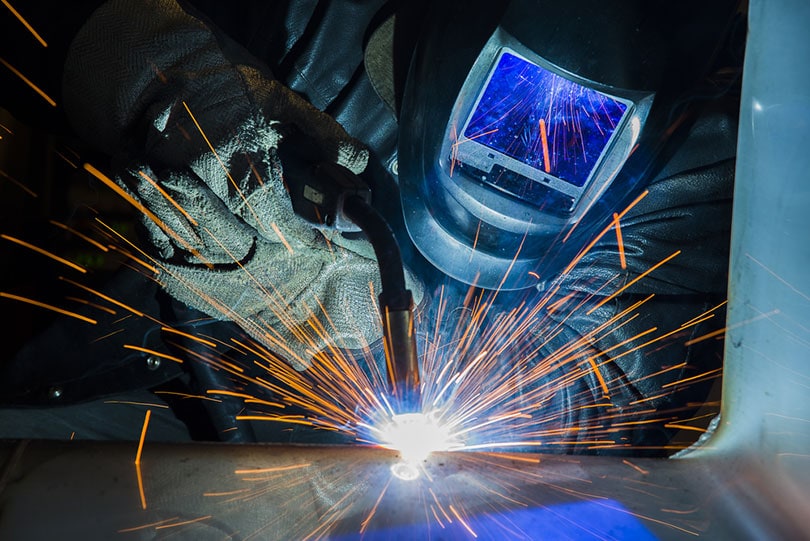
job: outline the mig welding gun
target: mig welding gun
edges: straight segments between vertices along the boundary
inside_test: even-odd
[[[313,225],[335,229],[342,232],[363,232],[372,246],[379,266],[382,289],[378,297],[382,321],[386,368],[390,393],[398,413],[419,408],[421,399],[419,366],[414,328],[414,302],[412,293],[406,286],[402,257],[395,235],[386,220],[371,204],[372,191],[360,177],[341,165],[327,161],[314,162],[301,155],[305,145],[287,143],[280,146],[279,152],[284,168],[284,179],[295,213]]]

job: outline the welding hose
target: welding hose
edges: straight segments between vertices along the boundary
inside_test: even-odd
[[[399,403],[399,409],[418,409],[420,404],[420,382],[413,313],[414,306],[412,292],[406,287],[403,263],[398,243],[388,223],[373,207],[360,197],[347,197],[343,205],[343,211],[347,218],[360,228],[367,237],[372,246],[379,265],[382,289],[378,297],[382,316],[389,390]]]

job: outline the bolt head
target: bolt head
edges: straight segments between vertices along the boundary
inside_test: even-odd
[[[150,370],[156,370],[160,367],[161,363],[161,359],[158,357],[153,355],[148,357],[147,357],[146,361],[147,367]]]

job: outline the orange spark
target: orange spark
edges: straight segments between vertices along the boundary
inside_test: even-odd
[[[143,446],[151,414],[151,409],[147,409],[145,416],[141,434],[134,464],[139,465],[140,463]]]
[[[609,296],[602,300],[589,310],[586,314],[590,315],[594,311],[614,298],[646,276],[680,254],[680,250],[677,251],[663,259],[663,260],[657,263],[620,288]]]
[[[665,384],[662,387],[662,389],[682,384],[688,382],[697,380],[702,378],[720,375],[722,372],[722,368],[718,368],[693,376]]]
[[[695,324],[709,319],[714,316],[713,312],[718,309],[725,305],[728,301],[726,300],[711,308],[705,311],[701,314],[693,318],[686,322],[681,325],[682,328],[690,326],[694,323]]]
[[[198,518],[170,524],[166,524],[154,527],[157,530],[170,528],[187,525],[199,522],[212,518],[212,515],[203,516]]]
[[[620,219],[618,213],[614,213],[613,215],[616,233],[621,266],[622,270],[627,268],[623,239],[621,231],[620,223]]]
[[[539,119],[539,127],[541,138],[543,155],[544,165],[544,169],[546,173],[550,173],[551,168],[549,151],[548,144],[546,124],[544,119]]]
[[[311,466],[311,463],[302,463],[293,465],[262,468],[240,469],[233,471],[237,475],[253,474],[264,473],[273,473],[289,471],[305,468]]]
[[[80,266],[74,263],[45,250],[20,239],[4,234],[0,234],[0,238],[7,240],[41,254],[62,264],[70,267],[82,273],[87,273],[87,270]]]
[[[589,357],[588,361],[592,367],[592,371],[596,376],[601,387],[603,392],[604,398],[609,399],[610,394],[606,383],[600,371],[597,366],[595,361],[593,357]]]
[[[16,68],[10,64],[4,59],[0,56],[0,63],[1,63],[25,83],[52,106],[54,107],[56,106],[56,102],[42,90],[24,75]]]
[[[49,223],[59,228],[69,232],[74,235],[80,238],[86,242],[90,244],[99,250],[103,252],[108,252],[109,248],[106,246],[83,234],[80,232],[60,222],[53,220],[49,220]]]
[[[0,297],[8,298],[50,310],[60,314],[69,316],[93,324],[97,324],[97,320],[92,319],[79,314],[67,311],[54,306],[43,303],[24,297],[0,291]]]
[[[637,465],[636,465],[625,459],[621,461],[627,465],[644,475],[650,474],[649,473],[649,471],[644,469]]]
[[[118,530],[118,533],[126,533],[151,528],[177,520],[180,517],[171,517],[173,518],[166,519],[151,523],[135,527]]]
[[[118,400],[105,400],[104,403],[107,404],[120,404],[142,406],[146,406],[167,409],[170,407],[168,405],[155,403],[143,402],[132,401]]]
[[[271,227],[290,254],[295,253],[292,247],[286,239],[280,229],[275,222],[271,223]]]
[[[125,349],[136,350],[154,356],[181,364],[185,361],[177,357],[172,356],[150,349],[142,347],[129,344],[124,344],[123,347]]]
[[[64,277],[59,277],[59,279],[79,288],[91,293],[134,314],[140,317],[147,317],[144,313],[137,310],[132,307],[121,302],[101,292]]]
[[[211,348],[215,348],[218,346],[214,342],[207,340],[202,339],[202,338],[188,333],[182,332],[176,329],[169,327],[162,327],[161,331],[167,332],[173,334],[184,337],[197,342],[205,345]]]
[[[147,181],[171,204],[192,224],[196,227],[198,225],[197,221],[178,203],[156,182],[143,171],[139,171],[139,175]]]
[[[610,222],[585,248],[580,251],[578,255],[574,258],[564,270],[561,274],[566,274],[572,270],[591,249],[613,226],[613,221]],[[649,193],[648,190],[644,190],[641,194],[628,205],[622,212],[618,214],[619,219],[621,219]],[[579,222],[577,222],[566,235],[562,242],[566,242]]]
[[[205,400],[221,404],[222,400],[201,395],[198,395],[187,393],[171,391],[154,391],[155,394],[160,395],[164,395],[177,396],[181,397],[185,399],[194,399]]]
[[[33,36],[43,47],[48,47],[47,42],[41,37],[27,20],[6,0],[2,0],[2,2],[9,10],[25,27]]]
[[[227,177],[243,201],[246,207],[253,215],[256,222],[263,230],[265,228],[262,221],[249,202],[241,189],[222,160],[200,125],[196,118],[185,101],[182,101],[183,105],[204,140],[222,168]]]
[[[38,196],[35,192],[13,177],[4,171],[0,170],[0,177],[6,178],[18,187],[28,193],[31,197],[37,198]]]
[[[476,231],[473,244],[472,247],[472,252],[471,250],[469,261],[471,261],[474,253],[476,249],[479,238],[482,222],[483,221],[479,220]]]
[[[197,250],[139,201],[132,196],[106,175],[89,163],[84,163],[83,168],[102,182],[148,218],[154,223],[163,231],[210,268],[214,266],[201,255]]]
[[[251,492],[251,488],[245,488],[239,489],[229,491],[219,492],[207,492],[203,493],[203,497],[217,497],[232,496],[240,494],[243,494],[247,492]]]
[[[468,523],[464,519],[454,507],[451,503],[448,507],[452,513],[458,520],[462,525],[473,537],[477,538],[478,536]]]
[[[707,430],[704,428],[679,424],[669,423],[664,425],[665,428],[671,428],[685,430],[700,432],[701,433],[705,433]]]
[[[359,531],[362,536],[364,534],[369,524],[376,512],[390,484],[392,478],[389,478],[386,483],[376,501],[369,512],[366,518],[361,522],[361,526]]]
[[[147,509],[147,505],[141,468],[140,463],[136,462],[135,465],[139,491],[139,495],[142,509],[145,510]]]

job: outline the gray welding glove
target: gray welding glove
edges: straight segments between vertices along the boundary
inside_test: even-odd
[[[156,252],[157,279],[174,298],[215,318],[234,321],[255,339],[300,370],[308,366],[314,354],[330,346],[349,349],[362,348],[382,337],[376,297],[380,291],[379,272],[371,245],[364,239],[347,239],[336,231],[314,227],[294,214],[284,183],[284,164],[277,152],[287,132],[296,131],[312,143],[306,154],[339,164],[357,174],[365,170],[369,152],[336,122],[277,81],[242,50],[171,0],[110,1],[98,9],[73,41],[67,58],[64,82],[66,111],[80,135],[99,149],[113,156],[124,172],[115,179],[144,208],[143,221]],[[421,298],[420,284],[406,271],[415,298]]]

